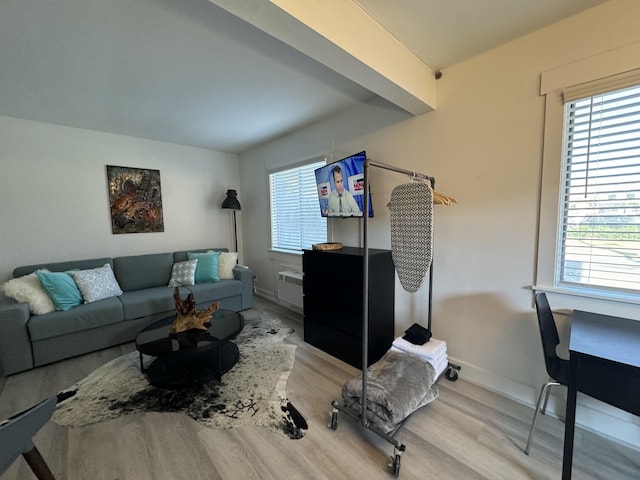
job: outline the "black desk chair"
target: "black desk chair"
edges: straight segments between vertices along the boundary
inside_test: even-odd
[[[569,375],[569,361],[558,356],[556,352],[556,348],[560,341],[555,321],[545,293],[541,292],[536,294],[535,301],[537,314],[546,368],[548,374],[550,378],[541,388],[537,403],[526,446],[524,451],[528,456],[530,449],[538,418],[539,412],[545,413],[551,387],[559,385],[567,386]]]
[[[57,404],[57,397],[52,397],[0,423],[0,474],[6,471],[16,458],[22,455],[38,480],[55,480],[47,464],[32,441],[33,436],[48,422]]]

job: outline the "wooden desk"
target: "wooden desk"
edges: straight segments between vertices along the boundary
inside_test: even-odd
[[[569,480],[571,476],[577,392],[581,392],[640,417],[640,321],[575,310],[571,318],[571,331],[569,347],[570,355],[570,368],[566,412],[562,480]]]

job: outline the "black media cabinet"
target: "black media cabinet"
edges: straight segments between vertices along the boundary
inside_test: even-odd
[[[364,252],[362,248],[344,247],[338,250],[305,250],[303,254],[304,334],[304,341],[358,368],[362,368],[363,290],[363,268]],[[394,305],[395,273],[391,252],[387,250],[369,249],[368,340],[368,364],[376,363],[391,346],[394,336]]]

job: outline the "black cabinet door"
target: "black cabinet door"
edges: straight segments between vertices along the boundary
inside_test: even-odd
[[[304,337],[305,341],[354,366],[361,368],[362,362],[364,286],[363,271],[364,262],[363,249],[344,246],[342,250],[327,251],[305,250],[303,257],[304,280],[303,284],[304,302]],[[369,249],[368,325],[368,365],[374,363],[390,348],[394,333],[394,300],[395,274],[390,250]]]

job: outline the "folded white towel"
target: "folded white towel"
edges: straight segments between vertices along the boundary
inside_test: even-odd
[[[421,356],[414,353],[411,354],[418,356],[433,366],[435,371],[435,377],[437,378],[445,371],[448,366],[448,358],[445,351],[434,359],[426,358],[423,356]],[[395,351],[402,353],[411,353],[401,350],[396,347],[392,345],[390,350]]]
[[[441,355],[446,353],[446,342],[444,341],[432,338],[429,341],[422,345],[416,345],[409,342],[401,337],[397,337],[391,344],[400,350],[418,355],[424,358],[430,359],[432,360],[437,358]]]
[[[448,364],[448,359],[446,355],[443,356],[443,357],[434,363],[431,364],[434,366],[436,377],[437,378],[447,369],[449,362]]]

